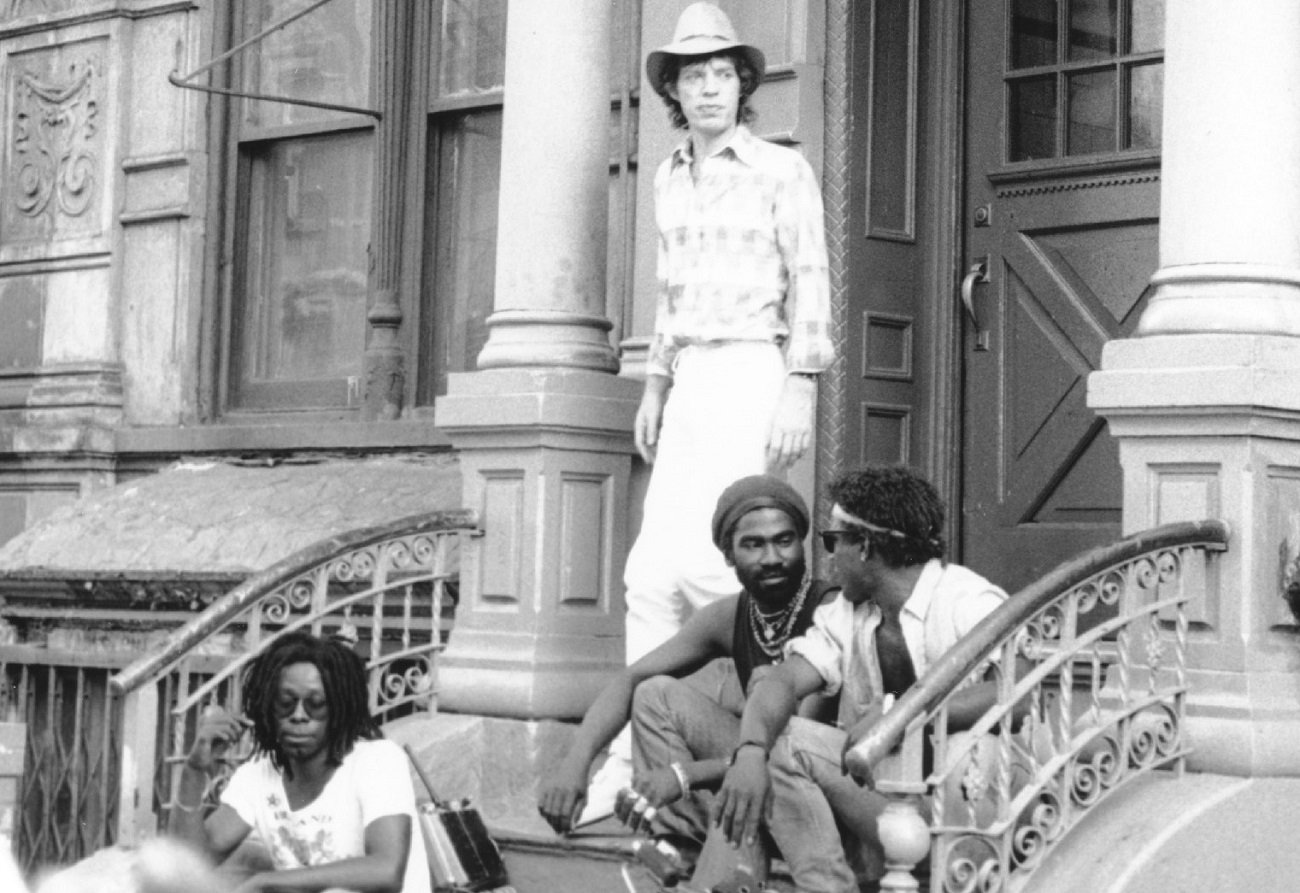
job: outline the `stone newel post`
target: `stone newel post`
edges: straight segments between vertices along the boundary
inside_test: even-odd
[[[1300,267],[1300,78],[1300,6],[1290,0],[1259,0],[1244,11],[1212,0],[1181,0],[1167,5],[1160,269],[1153,278],[1154,292],[1134,338],[1107,344],[1101,368],[1089,380],[1089,405],[1106,418],[1119,444],[1124,476],[1124,524],[1126,533],[1174,520],[1219,516],[1230,523],[1233,536],[1203,603],[1195,606],[1189,646],[1189,718],[1194,768],[1237,775],[1300,774],[1300,647],[1280,593],[1300,572]]]
[[[487,345],[478,359],[479,371],[451,376],[448,395],[437,402],[436,420],[460,451],[465,506],[479,511],[485,531],[464,557],[455,627],[441,667],[441,704],[453,711],[525,718],[578,717],[623,657],[622,566],[626,552],[633,421],[640,385],[611,374],[619,368],[604,315],[609,153],[609,54],[613,5],[606,0],[514,0],[509,9],[495,303]]]

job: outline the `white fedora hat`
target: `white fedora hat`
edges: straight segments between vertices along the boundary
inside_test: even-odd
[[[765,71],[765,56],[758,48],[740,42],[729,18],[718,6],[707,2],[696,2],[684,9],[678,20],[672,42],[649,53],[646,60],[646,71],[651,87],[659,93],[661,89],[660,78],[669,56],[698,56],[734,49],[743,55],[753,67],[760,81]]]

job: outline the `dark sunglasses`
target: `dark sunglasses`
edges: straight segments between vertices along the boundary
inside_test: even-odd
[[[279,696],[272,703],[272,712],[276,719],[286,719],[294,715],[300,703],[307,717],[314,720],[322,720],[328,715],[329,711],[328,703],[325,699],[316,697],[296,698],[289,696]]]
[[[861,543],[864,538],[864,532],[858,529],[850,528],[832,528],[819,531],[824,549],[829,553],[834,554],[839,539],[844,539],[854,543]]]

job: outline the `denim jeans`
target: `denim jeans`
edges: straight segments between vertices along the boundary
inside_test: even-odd
[[[865,880],[876,880],[884,874],[883,853],[878,838],[877,821],[888,800],[883,795],[861,787],[841,769],[841,753],[847,736],[843,730],[795,716],[775,744],[768,763],[773,792],[768,826],[789,867],[799,893],[857,893],[859,876]]]
[[[631,722],[633,733],[633,768],[637,776],[673,763],[729,757],[738,740],[743,699],[733,661],[719,658],[696,673],[680,679],[665,676],[655,677],[643,682],[634,693]],[[659,821],[665,830],[703,841],[707,833],[709,805],[713,796],[707,792],[696,792],[658,811]]]
[[[729,757],[738,741],[740,718],[745,700],[731,659],[718,659],[683,680],[662,676],[643,681],[634,694],[632,716],[634,772],[638,775],[673,763]],[[697,791],[661,809],[656,820],[661,830],[689,837],[704,845],[690,883],[679,885],[681,890],[707,890],[731,878],[738,866],[748,866],[757,881],[767,877],[767,855],[762,843],[737,849],[730,846],[717,828],[708,825],[708,812],[714,795],[708,792]]]

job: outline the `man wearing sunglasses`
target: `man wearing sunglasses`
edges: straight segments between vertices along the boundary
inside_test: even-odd
[[[655,830],[671,833],[678,848],[693,852],[703,842],[707,828],[707,791],[717,789],[737,740],[744,694],[765,671],[782,658],[787,641],[809,630],[815,609],[835,595],[829,584],[810,578],[803,543],[809,529],[809,514],[804,500],[788,483],[769,475],[753,475],[734,482],[718,498],[712,520],[712,539],[743,586],[741,594],[724,598],[695,612],[677,634],[617,675],[591,706],[559,771],[539,795],[539,810],[561,834],[572,828],[584,799],[590,765],[631,715],[635,772],[633,789],[620,805],[620,817],[635,807],[634,826],[652,806],[656,811]],[[802,710],[812,712],[816,705],[810,702]]]
[[[831,578],[843,588],[838,598],[817,610],[811,630],[786,644],[788,659],[761,680],[747,700],[732,760],[711,815],[734,845],[754,838],[770,789],[772,797],[769,830],[787,860],[799,893],[841,893],[858,890],[858,880],[875,880],[884,874],[883,857],[875,826],[886,801],[882,795],[862,788],[842,770],[842,753],[869,731],[892,702],[977,623],[1004,601],[1007,593],[969,569],[943,561],[943,503],[932,485],[905,468],[870,467],[843,475],[831,484],[833,528],[821,532],[824,547],[830,552]],[[969,682],[949,714],[949,729],[956,732],[968,726],[996,699],[995,684],[981,672]],[[794,714],[799,699],[816,692],[840,696],[837,727],[805,722]],[[844,847],[853,850],[860,878],[850,866]]]

